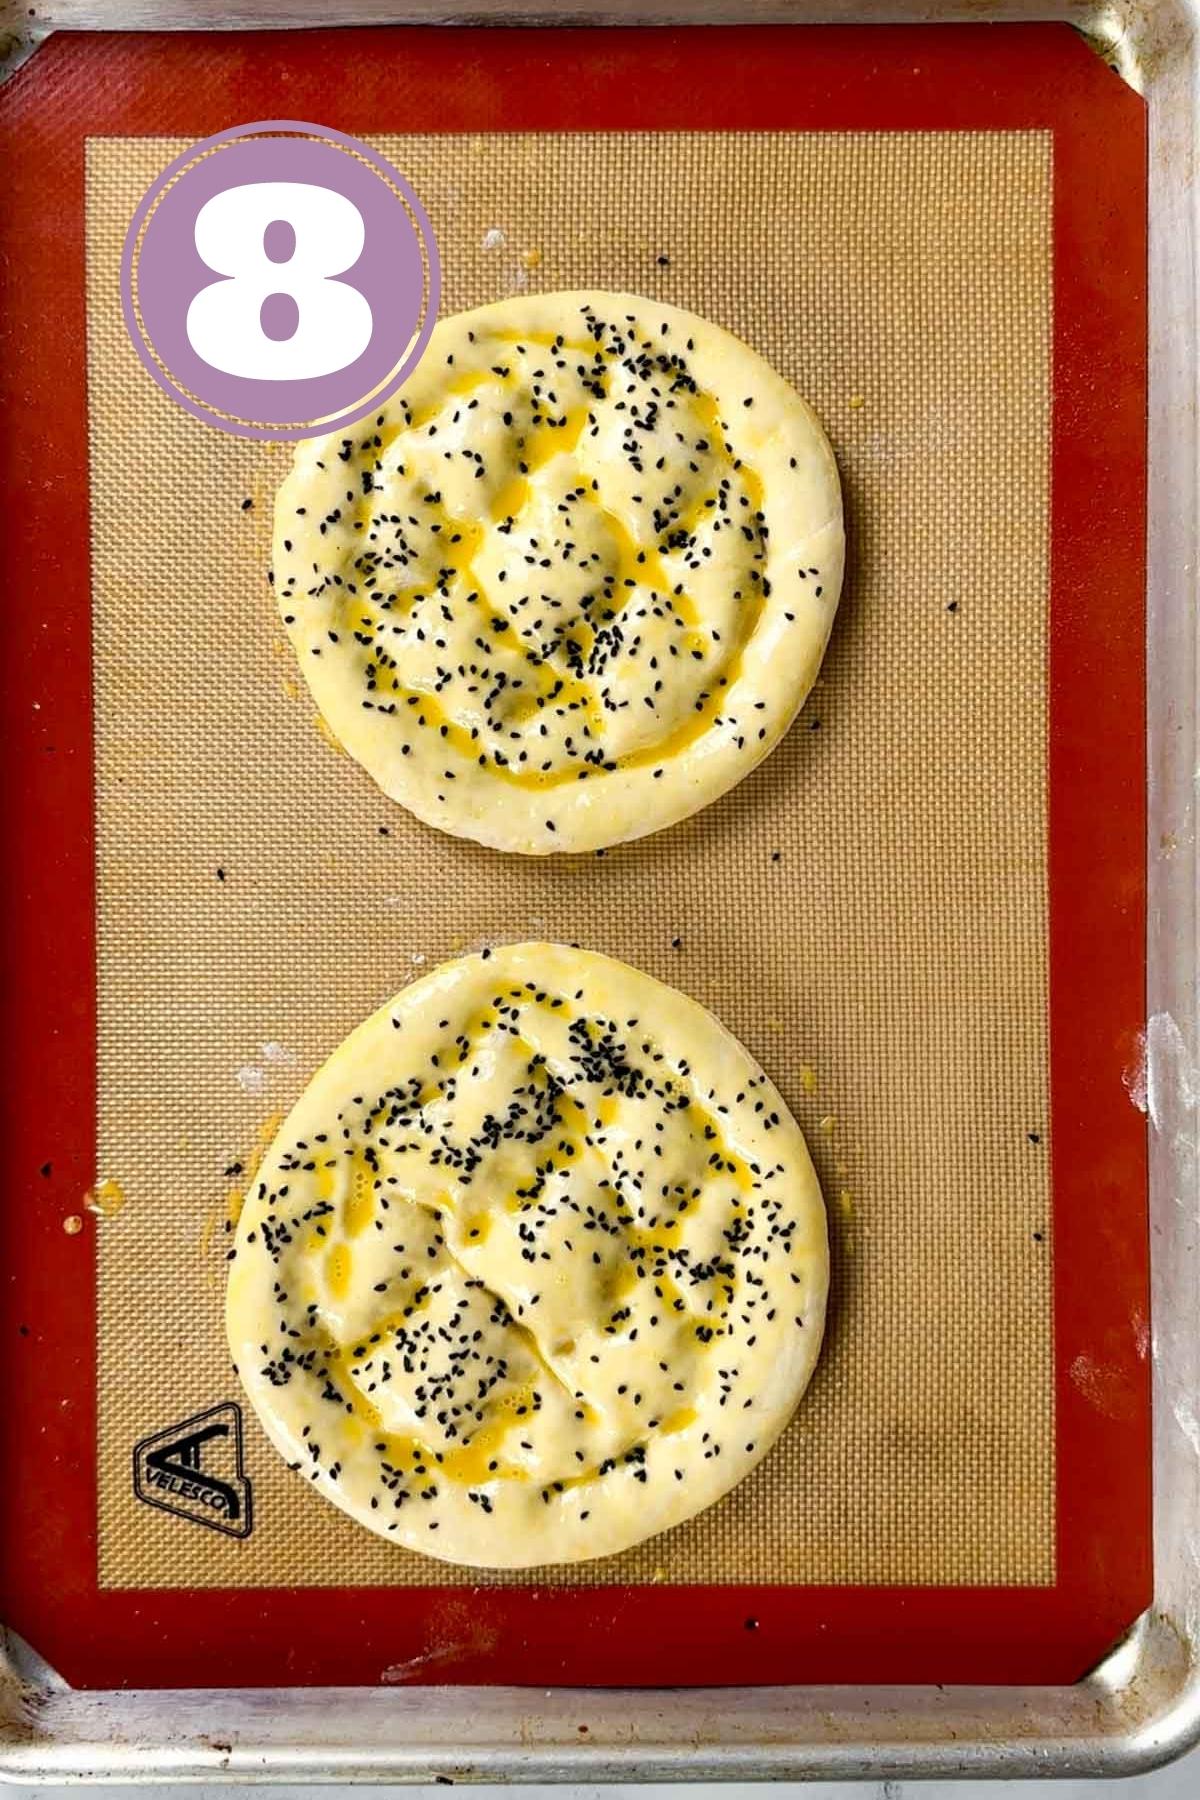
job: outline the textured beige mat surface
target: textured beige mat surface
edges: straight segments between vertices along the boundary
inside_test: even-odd
[[[829,1203],[834,1249],[832,1316],[824,1359],[794,1424],[762,1467],[714,1511],[632,1553],[582,1571],[591,1582],[1047,1583],[1054,1571],[1046,1008],[1045,638],[1047,591],[1051,173],[1049,138],[1038,134],[883,135],[379,137],[426,202],[443,252],[446,312],[529,287],[619,286],[687,305],[741,334],[796,383],[826,421],[845,480],[851,548],[846,591],[822,681],[783,746],[733,794],[690,823],[605,857],[528,863],[433,834],[390,803],[321,735],[284,647],[266,582],[272,493],[290,454],[221,435],[171,404],[139,366],[120,317],[117,275],[125,226],[144,188],[182,142],[93,139],[88,157],[89,323],[99,859],[100,1165],[129,1198],[99,1229],[100,1575],[104,1586],[478,1583],[370,1536],[292,1477],[249,1417],[245,1453],[256,1505],[253,1536],[241,1543],[142,1505],[131,1490],[131,1448],[139,1438],[239,1394],[223,1342],[222,1293],[228,1197],[262,1130],[348,1029],[419,971],[469,945],[525,935],[577,939],[678,984],[717,1012],[770,1071],[807,1131]]]

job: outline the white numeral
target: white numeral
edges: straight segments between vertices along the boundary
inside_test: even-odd
[[[186,332],[197,355],[216,369],[235,377],[269,380],[302,380],[328,375],[353,363],[369,345],[373,324],[371,308],[361,291],[333,278],[354,266],[366,238],[362,215],[352,201],[336,191],[307,183],[263,182],[232,187],[210,198],[197,215],[194,232],[197,251],[206,265],[225,279],[203,288],[192,301],[186,318]],[[291,256],[284,262],[271,261],[264,246],[268,227],[279,220],[290,227],[295,241]],[[293,307],[281,306],[284,330],[294,320],[294,329],[285,337],[269,336],[263,325],[264,304],[273,294],[289,296]]]

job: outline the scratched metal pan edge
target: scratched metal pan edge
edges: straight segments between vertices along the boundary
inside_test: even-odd
[[[340,1689],[80,1692],[69,1689],[27,1646],[8,1636],[0,1653],[0,1778],[14,1781],[305,1780],[587,1781],[1129,1774],[1171,1759],[1200,1738],[1200,1555],[1190,1523],[1200,1512],[1200,1450],[1193,1407],[1200,1384],[1200,1165],[1194,1142],[1198,1022],[1197,862],[1193,817],[1198,759],[1196,668],[1200,586],[1197,292],[1200,210],[1193,162],[1200,129],[1200,0],[1120,0],[1108,5],[1039,4],[1037,0],[940,0],[894,5],[887,0],[761,1],[554,7],[550,0],[474,0],[468,5],[360,0],[340,14],[342,24],[526,19],[599,22],[1070,20],[1148,101],[1150,128],[1150,406],[1148,552],[1149,871],[1148,1016],[1162,1028],[1150,1032],[1155,1604],[1089,1678],[1069,1688],[769,1688],[738,1690],[736,1708],[725,1690]],[[327,10],[301,0],[225,6],[218,0],[52,0],[32,25],[23,6],[0,6],[0,57],[10,71],[53,29],[288,27],[328,23]],[[581,1708],[590,1728],[586,1747],[578,1739]],[[1170,858],[1158,853],[1167,838],[1179,847]]]

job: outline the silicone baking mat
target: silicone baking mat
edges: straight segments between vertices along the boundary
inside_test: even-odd
[[[1049,28],[986,33],[962,30],[335,34],[300,38],[53,40],[8,94],[19,144],[70,159],[69,221],[39,227],[87,335],[36,410],[58,532],[90,516],[90,556],[57,541],[57,589],[22,580],[31,656],[12,695],[34,720],[59,816],[40,825],[82,885],[57,889],[55,951],[27,1029],[70,1064],[71,1127],[38,1085],[29,1204],[16,1217],[16,1346],[55,1434],[47,1519],[10,1498],[17,1544],[34,1541],[7,1612],[70,1675],[89,1682],[320,1679],[724,1680],[861,1677],[1060,1679],[1080,1673],[1146,1597],[1144,1145],[1119,1077],[1141,1015],[1140,581],[1143,157],[1141,106],[1071,33]],[[197,136],[272,111],[272,82],[294,112],[367,136],[409,177],[430,213],[443,258],[445,312],[534,287],[625,287],[690,306],[745,336],[813,402],[831,434],[847,491],[850,556],[845,596],[820,684],[784,745],[732,795],[686,825],[600,857],[527,863],[438,836],[389,803],[320,733],[277,624],[267,584],[272,494],[290,453],[226,437],[180,411],[146,377],[125,334],[116,279],[127,221],[155,173]],[[240,1400],[220,1328],[227,1231],[257,1146],[345,1031],[415,974],[466,946],[528,936],[564,937],[626,958],[709,1004],[764,1063],[807,1130],[829,1205],[834,1254],[831,1330],[813,1387],[778,1449],[720,1507],[627,1555],[583,1568],[490,1576],[430,1562],[366,1534],[289,1474]],[[236,1426],[241,1529],[216,1532],[162,1505],[145,1458],[209,1420]],[[70,1634],[64,1583],[111,1634],[103,1645]],[[1081,172],[1101,143],[1117,204],[1104,216]],[[1106,1518],[1084,1474],[1097,1454],[1118,1469]],[[81,1204],[96,1176],[117,1183],[123,1204],[107,1218]],[[1102,980],[1079,957],[1095,931],[1106,941]],[[862,1641],[886,1608],[897,1623],[886,1645]],[[94,820],[94,869],[68,835]],[[1086,832],[1103,791],[1104,840]]]

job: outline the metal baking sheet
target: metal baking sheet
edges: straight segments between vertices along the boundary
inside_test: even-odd
[[[1195,1425],[1188,1394],[1195,1394],[1196,1188],[1190,1122],[1194,1105],[1195,991],[1192,642],[1195,556],[1195,365],[1194,319],[1180,302],[1195,286],[1194,198],[1187,158],[1194,140],[1196,71],[1184,12],[1163,7],[1130,21],[1076,14],[1123,72],[1148,92],[1152,134],[1154,421],[1152,444],[1150,612],[1151,818],[1150,1018],[1144,1081],[1131,1068],[1131,1085],[1150,1110],[1154,1130],[1153,1205],[1157,1408],[1156,1607],[1097,1675],[1071,1689],[924,1690],[758,1689],[743,1692],[735,1709],[713,1693],[548,1695],[495,1688],[474,1695],[360,1691],[191,1694],[72,1694],[17,1644],[10,1665],[6,1761],[13,1774],[212,1775],[214,1771],[282,1777],[627,1778],[771,1775],[1129,1770],[1184,1743],[1195,1722],[1196,1694],[1188,1679],[1196,1633],[1196,1551],[1185,1532],[1196,1494]],[[792,19],[830,16],[799,6],[774,12]],[[112,25],[76,14],[60,22]],[[994,16],[1039,16],[1030,7]],[[169,23],[145,15],[128,23]]]

